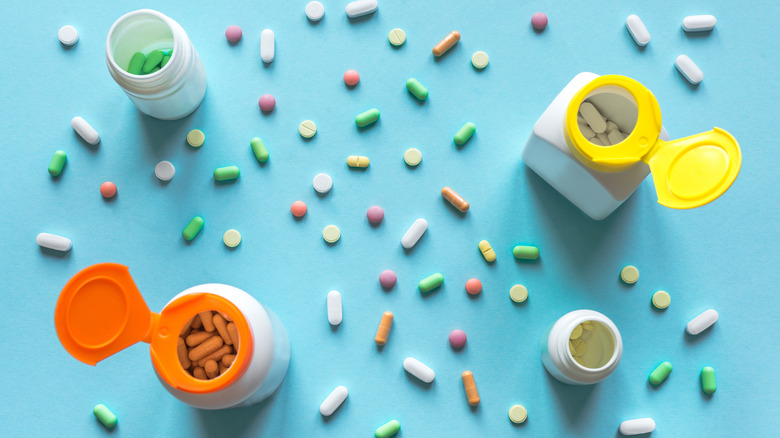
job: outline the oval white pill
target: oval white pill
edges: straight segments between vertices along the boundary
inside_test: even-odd
[[[73,26],[69,25],[65,25],[59,29],[58,34],[58,38],[63,45],[70,46],[74,45],[79,39],[79,35],[77,31]]]
[[[168,181],[172,180],[175,174],[175,168],[171,162],[167,161],[161,161],[155,166],[154,171],[155,175],[159,180],[164,181]]]
[[[650,36],[649,32],[641,20],[637,15],[632,14],[627,18],[626,22],[626,26],[630,34],[638,46],[646,46],[650,40]]]
[[[77,116],[71,120],[71,125],[74,130],[88,143],[95,145],[100,142],[100,137],[96,130],[81,117]]]
[[[319,21],[323,18],[324,14],[324,8],[323,4],[318,1],[311,1],[306,5],[305,9],[305,13],[308,19],[312,21]]]
[[[690,32],[700,32],[712,30],[715,26],[717,21],[715,16],[711,15],[699,15],[695,16],[688,16],[684,18],[682,25],[683,30]]]
[[[57,251],[65,252],[71,249],[72,245],[71,240],[62,236],[46,233],[41,233],[37,235],[36,240],[37,244],[41,247]]]
[[[427,229],[428,225],[426,219],[419,218],[414,222],[404,235],[401,240],[402,246],[406,249],[410,249],[415,246]]]
[[[269,63],[273,62],[275,54],[275,40],[274,33],[271,29],[266,29],[262,31],[261,36],[260,49],[262,62]]]
[[[717,321],[718,317],[718,313],[713,309],[709,309],[697,316],[689,322],[686,326],[686,331],[691,335],[697,335],[705,330],[711,326]]]
[[[374,12],[377,10],[378,4],[377,0],[358,0],[347,4],[345,9],[346,13],[349,18],[354,18],[369,14]]]
[[[320,411],[323,416],[329,416],[344,402],[348,395],[348,391],[346,387],[342,386],[338,386],[332,391],[322,403],[320,407]]]
[[[680,55],[675,59],[675,64],[679,72],[692,84],[696,84],[700,83],[703,78],[703,73],[697,65],[686,55]]]
[[[333,290],[327,294],[327,306],[328,320],[331,325],[339,325],[342,320],[342,305],[341,296],[338,291]]]
[[[435,374],[433,370],[418,360],[412,357],[408,357],[403,361],[403,366],[406,371],[425,383],[430,383],[435,379]]]
[[[316,191],[321,194],[327,194],[331,189],[333,184],[330,176],[324,173],[320,173],[315,176],[313,182],[313,186]]]
[[[645,434],[654,431],[656,424],[652,418],[642,418],[638,419],[629,420],[625,421],[620,424],[619,429],[620,433],[624,435],[632,435]]]

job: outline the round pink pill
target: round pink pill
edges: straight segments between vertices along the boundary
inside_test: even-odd
[[[115,196],[117,192],[117,189],[114,183],[112,182],[107,181],[107,182],[102,183],[100,187],[100,191],[101,195],[105,198],[111,198]]]
[[[383,288],[390,289],[396,284],[397,278],[396,274],[391,270],[385,270],[380,273],[379,280]]]
[[[238,42],[242,36],[242,31],[240,27],[235,25],[231,25],[226,29],[225,34],[226,37],[229,42],[234,43]]]
[[[534,29],[539,30],[544,30],[548,23],[548,17],[544,13],[538,12],[532,16],[531,22]]]
[[[291,208],[291,212],[294,217],[298,218],[303,217],[306,213],[307,212],[307,208],[306,204],[302,201],[296,201],[292,204]]]
[[[459,329],[455,329],[450,333],[449,338],[450,345],[454,348],[461,348],[465,345],[467,338],[466,333]]]
[[[272,95],[266,94],[261,96],[258,103],[262,111],[267,112],[272,111],[275,107],[275,103],[276,103],[275,99]]]
[[[482,290],[482,286],[481,281],[475,278],[472,278],[467,281],[465,286],[467,293],[471,295],[475,295],[479,294]]]
[[[358,84],[360,77],[358,72],[354,70],[348,70],[344,75],[344,81],[346,85],[352,87]]]
[[[378,206],[373,206],[368,209],[367,213],[367,217],[370,223],[374,224],[378,224],[382,221],[384,216],[384,212],[382,208]]]

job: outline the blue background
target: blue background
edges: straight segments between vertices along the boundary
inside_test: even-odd
[[[0,436],[367,436],[391,418],[402,422],[401,436],[614,436],[622,420],[650,416],[659,424],[653,437],[767,435],[777,431],[780,400],[777,271],[779,258],[777,119],[779,52],[776,41],[778,7],[773,1],[739,2],[526,2],[380,1],[379,12],[365,19],[348,21],[343,2],[325,1],[325,19],[317,25],[307,22],[303,1],[210,2],[23,2],[6,5],[2,15],[2,130],[0,298],[3,364]],[[80,269],[101,261],[126,264],[152,310],[158,311],[179,291],[204,282],[224,282],[244,289],[277,313],[289,331],[293,357],[286,380],[272,399],[252,407],[211,412],[192,409],[167,394],[154,375],[146,344],[138,344],[92,367],[74,360],[60,345],[53,326],[53,310],[61,287]],[[695,210],[677,211],[658,206],[649,178],[619,210],[602,222],[591,221],[520,162],[521,150],[537,118],[565,84],[579,71],[632,76],[654,91],[673,139],[721,126],[738,138],[743,152],[742,171],[731,189],[714,203]],[[209,76],[206,98],[193,116],[164,123],[140,114],[107,73],[104,56],[105,36],[114,19],[142,6],[159,10],[181,23],[198,50]],[[564,313],[584,307],[606,313],[620,328],[625,348],[622,362],[611,378],[593,387],[560,385],[545,372],[539,358],[540,333]],[[40,251],[34,240],[41,231],[72,238],[73,251],[61,257]],[[685,35],[679,27],[684,16],[714,13],[719,23],[710,35]],[[715,328],[693,339],[684,335],[685,323],[708,307],[721,313]],[[436,382],[426,387],[404,373],[401,362],[411,355],[436,370]],[[320,417],[318,405],[337,384],[349,387],[349,400],[329,419]],[[630,13],[639,14],[653,37],[646,49],[639,51],[623,25]],[[674,59],[684,52],[701,67],[705,80],[692,88],[673,67]],[[413,252],[404,253],[398,240],[419,216],[428,219],[429,229]],[[98,129],[103,142],[92,148],[75,135],[68,122],[78,114]],[[335,288],[343,294],[344,322],[332,330],[326,319],[326,294]],[[267,67],[259,59],[259,34],[265,27],[276,31],[276,59]],[[386,348],[378,352],[373,339],[382,311],[394,311],[395,321]],[[483,402],[476,410],[467,405],[459,374],[473,370]],[[472,203],[465,217],[454,211],[438,193],[448,184]],[[108,433],[90,413],[96,403],[104,403],[119,417],[119,427]],[[510,249],[520,243],[539,245],[543,254],[540,263],[515,262]],[[648,386],[647,374],[663,359],[673,362],[674,372],[659,389]],[[455,28],[463,34],[459,45],[437,61],[430,48]],[[700,391],[699,370],[708,364],[716,369],[719,391],[710,398]],[[233,184],[215,185],[211,171],[224,165],[239,165],[242,177]],[[445,286],[423,298],[415,286],[419,280],[435,272],[444,274]],[[205,217],[206,227],[191,245],[179,233],[194,214]],[[56,149],[66,150],[69,160],[61,177],[53,180],[45,170]],[[431,90],[429,100],[419,104],[403,87],[408,77],[416,77]],[[166,186],[156,180],[152,169],[160,159],[174,162],[177,177]],[[316,197],[310,182],[319,171],[331,174],[335,187],[326,197]],[[378,125],[359,132],[353,116],[375,106],[382,114]],[[468,120],[477,124],[477,134],[462,149],[454,146],[451,136]],[[248,146],[253,135],[264,138],[271,160],[259,167]],[[78,45],[65,49],[56,38],[58,28],[72,23],[80,33]],[[631,288],[620,283],[617,274],[626,263],[638,266],[642,278]],[[673,304],[663,313],[650,308],[651,294],[661,288],[670,292]],[[529,410],[528,422],[517,427],[507,420],[508,407],[518,402]],[[531,296],[524,305],[512,304],[507,292],[514,283],[526,284]],[[382,205],[386,214],[381,227],[369,227],[364,213],[370,205]],[[457,327],[470,336],[463,351],[452,351],[446,336]],[[322,242],[321,230],[330,223],[341,227],[342,239],[332,247]],[[491,64],[481,73],[470,67],[470,55],[479,49],[488,52]],[[482,238],[491,241],[499,259],[488,266],[476,248]],[[202,128],[208,139],[200,150],[185,145],[186,132]],[[540,34],[530,29],[531,14],[541,10],[549,15],[549,27]],[[388,45],[387,34],[395,26],[406,30],[407,43],[397,50]],[[398,272],[395,289],[383,292],[377,277],[384,268]],[[236,227],[244,239],[235,251],[223,246],[222,233]],[[304,142],[296,127],[307,118],[317,122],[317,137]],[[423,151],[419,168],[405,167],[401,156],[409,146]],[[370,156],[368,171],[350,170],[344,163],[348,155]],[[256,100],[267,92],[277,97],[276,111],[261,115]],[[223,34],[231,23],[243,27],[243,41],[230,47]],[[115,200],[103,200],[97,188],[106,179],[116,183],[119,193]],[[469,299],[463,285],[471,276],[483,280],[483,294]],[[304,220],[294,221],[288,209],[299,198],[310,207]],[[354,68],[362,77],[356,89],[346,89],[341,75]]]

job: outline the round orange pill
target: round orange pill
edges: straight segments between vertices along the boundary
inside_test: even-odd
[[[100,191],[101,195],[105,198],[111,198],[115,196],[117,192],[116,185],[112,182],[107,181],[102,183],[100,187]]]
[[[292,204],[291,208],[291,212],[294,217],[298,218],[303,217],[306,213],[307,212],[307,208],[306,204],[302,201],[296,201]]]
[[[344,81],[347,86],[352,87],[353,87],[358,84],[360,77],[358,72],[354,70],[348,70],[344,75]]]
[[[465,286],[467,293],[471,295],[475,295],[479,294],[482,290],[482,286],[481,281],[475,278],[472,278],[467,281]]]

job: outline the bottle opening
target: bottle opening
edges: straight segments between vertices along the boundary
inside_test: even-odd
[[[160,16],[156,15],[151,11],[142,10],[129,13],[119,19],[112,28],[109,38],[110,51],[114,61],[121,70],[128,71],[134,54],[141,52],[146,57],[154,50],[167,51],[172,50],[174,46],[174,36],[169,24]]]
[[[210,380],[217,379],[230,369],[238,354],[239,338],[238,328],[230,316],[223,312],[211,310],[200,312],[194,316],[182,327],[177,345],[179,362],[186,373],[195,379],[202,380]]]
[[[609,85],[597,88],[587,95],[580,104],[577,117],[578,124],[580,131],[585,138],[593,144],[600,146],[611,146],[619,143],[629,136],[636,126],[638,115],[637,103],[631,93],[619,86]]]
[[[613,356],[615,351],[615,339],[609,327],[598,321],[589,320],[581,323],[574,327],[569,337],[569,350],[574,360],[585,368],[596,369],[606,366]]]

